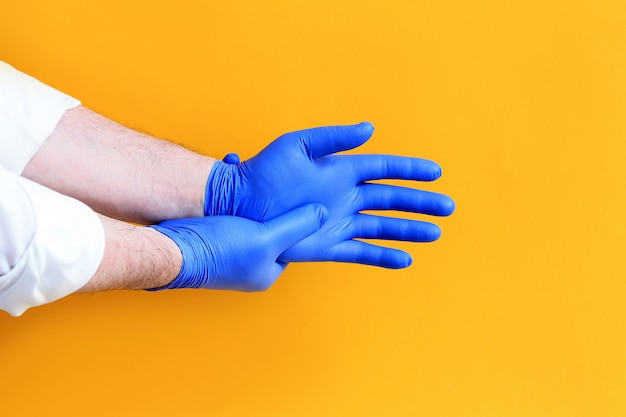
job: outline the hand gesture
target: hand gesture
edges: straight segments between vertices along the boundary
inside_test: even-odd
[[[205,215],[233,215],[259,221],[270,219],[305,204],[318,203],[325,206],[329,213],[329,218],[320,230],[289,248],[279,257],[279,261],[329,261],[350,262],[392,268],[402,268],[411,265],[411,255],[395,249],[373,245],[354,239],[383,239],[422,242],[435,241],[440,235],[440,229],[434,224],[406,219],[363,214],[363,210],[393,210],[443,216],[451,214],[455,207],[454,202],[445,195],[397,186],[369,183],[374,180],[395,179],[418,181],[433,181],[441,175],[441,168],[434,162],[417,158],[388,155],[337,155],[342,151],[353,149],[365,143],[375,130],[369,122],[356,125],[315,128],[286,134],[277,139],[251,159],[240,163],[236,155],[231,154],[224,160],[228,163],[216,162],[207,183],[205,202]]]

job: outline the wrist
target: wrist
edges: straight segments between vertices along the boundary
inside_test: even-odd
[[[173,279],[158,286],[154,286],[147,289],[152,291],[181,288],[206,288],[215,277],[215,256],[208,241],[195,230],[196,227],[204,227],[203,218],[191,218],[163,222],[157,225],[146,227],[169,240],[176,248],[181,260],[179,269]]]
[[[182,255],[176,244],[166,236],[148,227],[136,226],[100,215],[105,234],[105,249],[104,256],[98,269],[92,278],[79,292],[85,292],[121,289],[140,289],[158,287],[166,285],[174,279],[180,271],[182,263]]]
[[[183,260],[183,256],[181,251],[177,244],[169,237],[155,230],[151,227],[138,227],[140,233],[144,234],[149,241],[153,244],[156,249],[156,256],[160,256],[162,261],[156,260],[153,265],[159,265],[160,270],[155,269],[153,272],[153,278],[148,285],[144,285],[141,289],[152,288],[156,288],[166,286],[176,279],[182,269]]]

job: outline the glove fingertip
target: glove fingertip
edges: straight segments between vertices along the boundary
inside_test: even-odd
[[[359,126],[365,131],[370,132],[368,133],[373,133],[375,129],[374,124],[368,121],[364,121],[360,123],[359,123],[358,127]]]
[[[382,265],[391,269],[403,269],[408,267],[412,265],[413,259],[411,255],[405,252],[401,252],[403,253],[394,256],[393,260],[385,265]]]
[[[442,215],[447,216],[453,214],[456,209],[456,205],[455,201],[451,198],[446,196],[447,198],[443,199],[441,203],[440,202]]]
[[[433,179],[435,180],[440,178],[442,174],[442,169],[440,165],[436,163],[435,162],[436,167],[433,170]]]
[[[442,231],[440,227],[436,225],[433,225],[432,231],[432,235],[430,241],[435,241],[439,239],[441,237]]]
[[[361,144],[362,144],[369,140],[373,135],[375,129],[374,125],[370,122],[366,121],[364,121],[354,126],[357,128],[358,134],[361,138]]]

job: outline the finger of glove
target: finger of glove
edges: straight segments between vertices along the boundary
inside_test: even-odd
[[[417,242],[431,242],[437,240],[441,235],[441,230],[437,225],[430,223],[412,220],[377,216],[363,214],[359,214],[353,217],[352,226],[354,233],[354,238],[395,240]]]
[[[446,216],[451,214],[455,209],[455,204],[453,200],[446,195],[403,187],[381,184],[361,184],[358,189],[360,196],[359,201],[360,205],[359,210],[394,210],[419,213],[440,216]]]
[[[436,163],[432,161],[424,159],[410,157],[391,155],[350,155],[342,157],[342,163],[350,165],[346,168],[353,172],[359,182],[381,179],[398,179],[407,180],[430,181],[438,179],[441,175],[441,167]]]
[[[313,160],[338,152],[353,149],[363,144],[372,136],[374,129],[373,125],[367,121],[356,125],[320,127],[291,133],[284,136],[283,140],[298,140],[309,158]]]
[[[331,261],[353,263],[396,269],[404,268],[412,265],[412,259],[410,255],[403,251],[391,248],[383,247],[367,243],[354,240],[347,240],[333,247],[333,253]]]
[[[322,204],[309,204],[297,208],[282,215],[263,224],[270,232],[271,243],[277,251],[277,255],[281,253],[288,248],[320,229],[326,221],[328,217],[328,211]]]

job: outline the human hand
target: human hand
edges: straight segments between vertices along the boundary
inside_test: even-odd
[[[442,231],[434,224],[404,219],[360,214],[364,210],[397,210],[445,217],[454,211],[455,204],[448,196],[404,187],[367,183],[372,180],[391,179],[430,181],[437,179],[441,173],[440,167],[434,162],[422,159],[389,155],[335,155],[335,153],[355,148],[366,142],[373,134],[373,126],[367,122],[356,125],[315,128],[286,134],[277,139],[251,159],[240,163],[234,153],[225,158],[226,163],[216,162],[208,180],[205,201],[205,215],[228,214],[260,221],[272,218],[295,207],[313,202],[323,204],[329,211],[329,217],[322,229],[285,251],[280,257],[280,261],[334,261],[359,263],[391,268],[404,268],[412,262],[409,254],[395,249],[371,245],[354,239],[381,239],[426,242],[436,240]]]
[[[266,222],[259,222],[235,216],[217,216],[171,220],[150,226],[173,240],[178,246],[182,254],[182,266],[178,275],[169,285],[154,289],[191,288],[203,288],[248,291],[257,291],[264,290],[271,286],[286,267],[288,263],[277,260],[280,254],[295,243],[320,229],[327,217],[327,210],[319,204],[310,204],[295,209]]]

